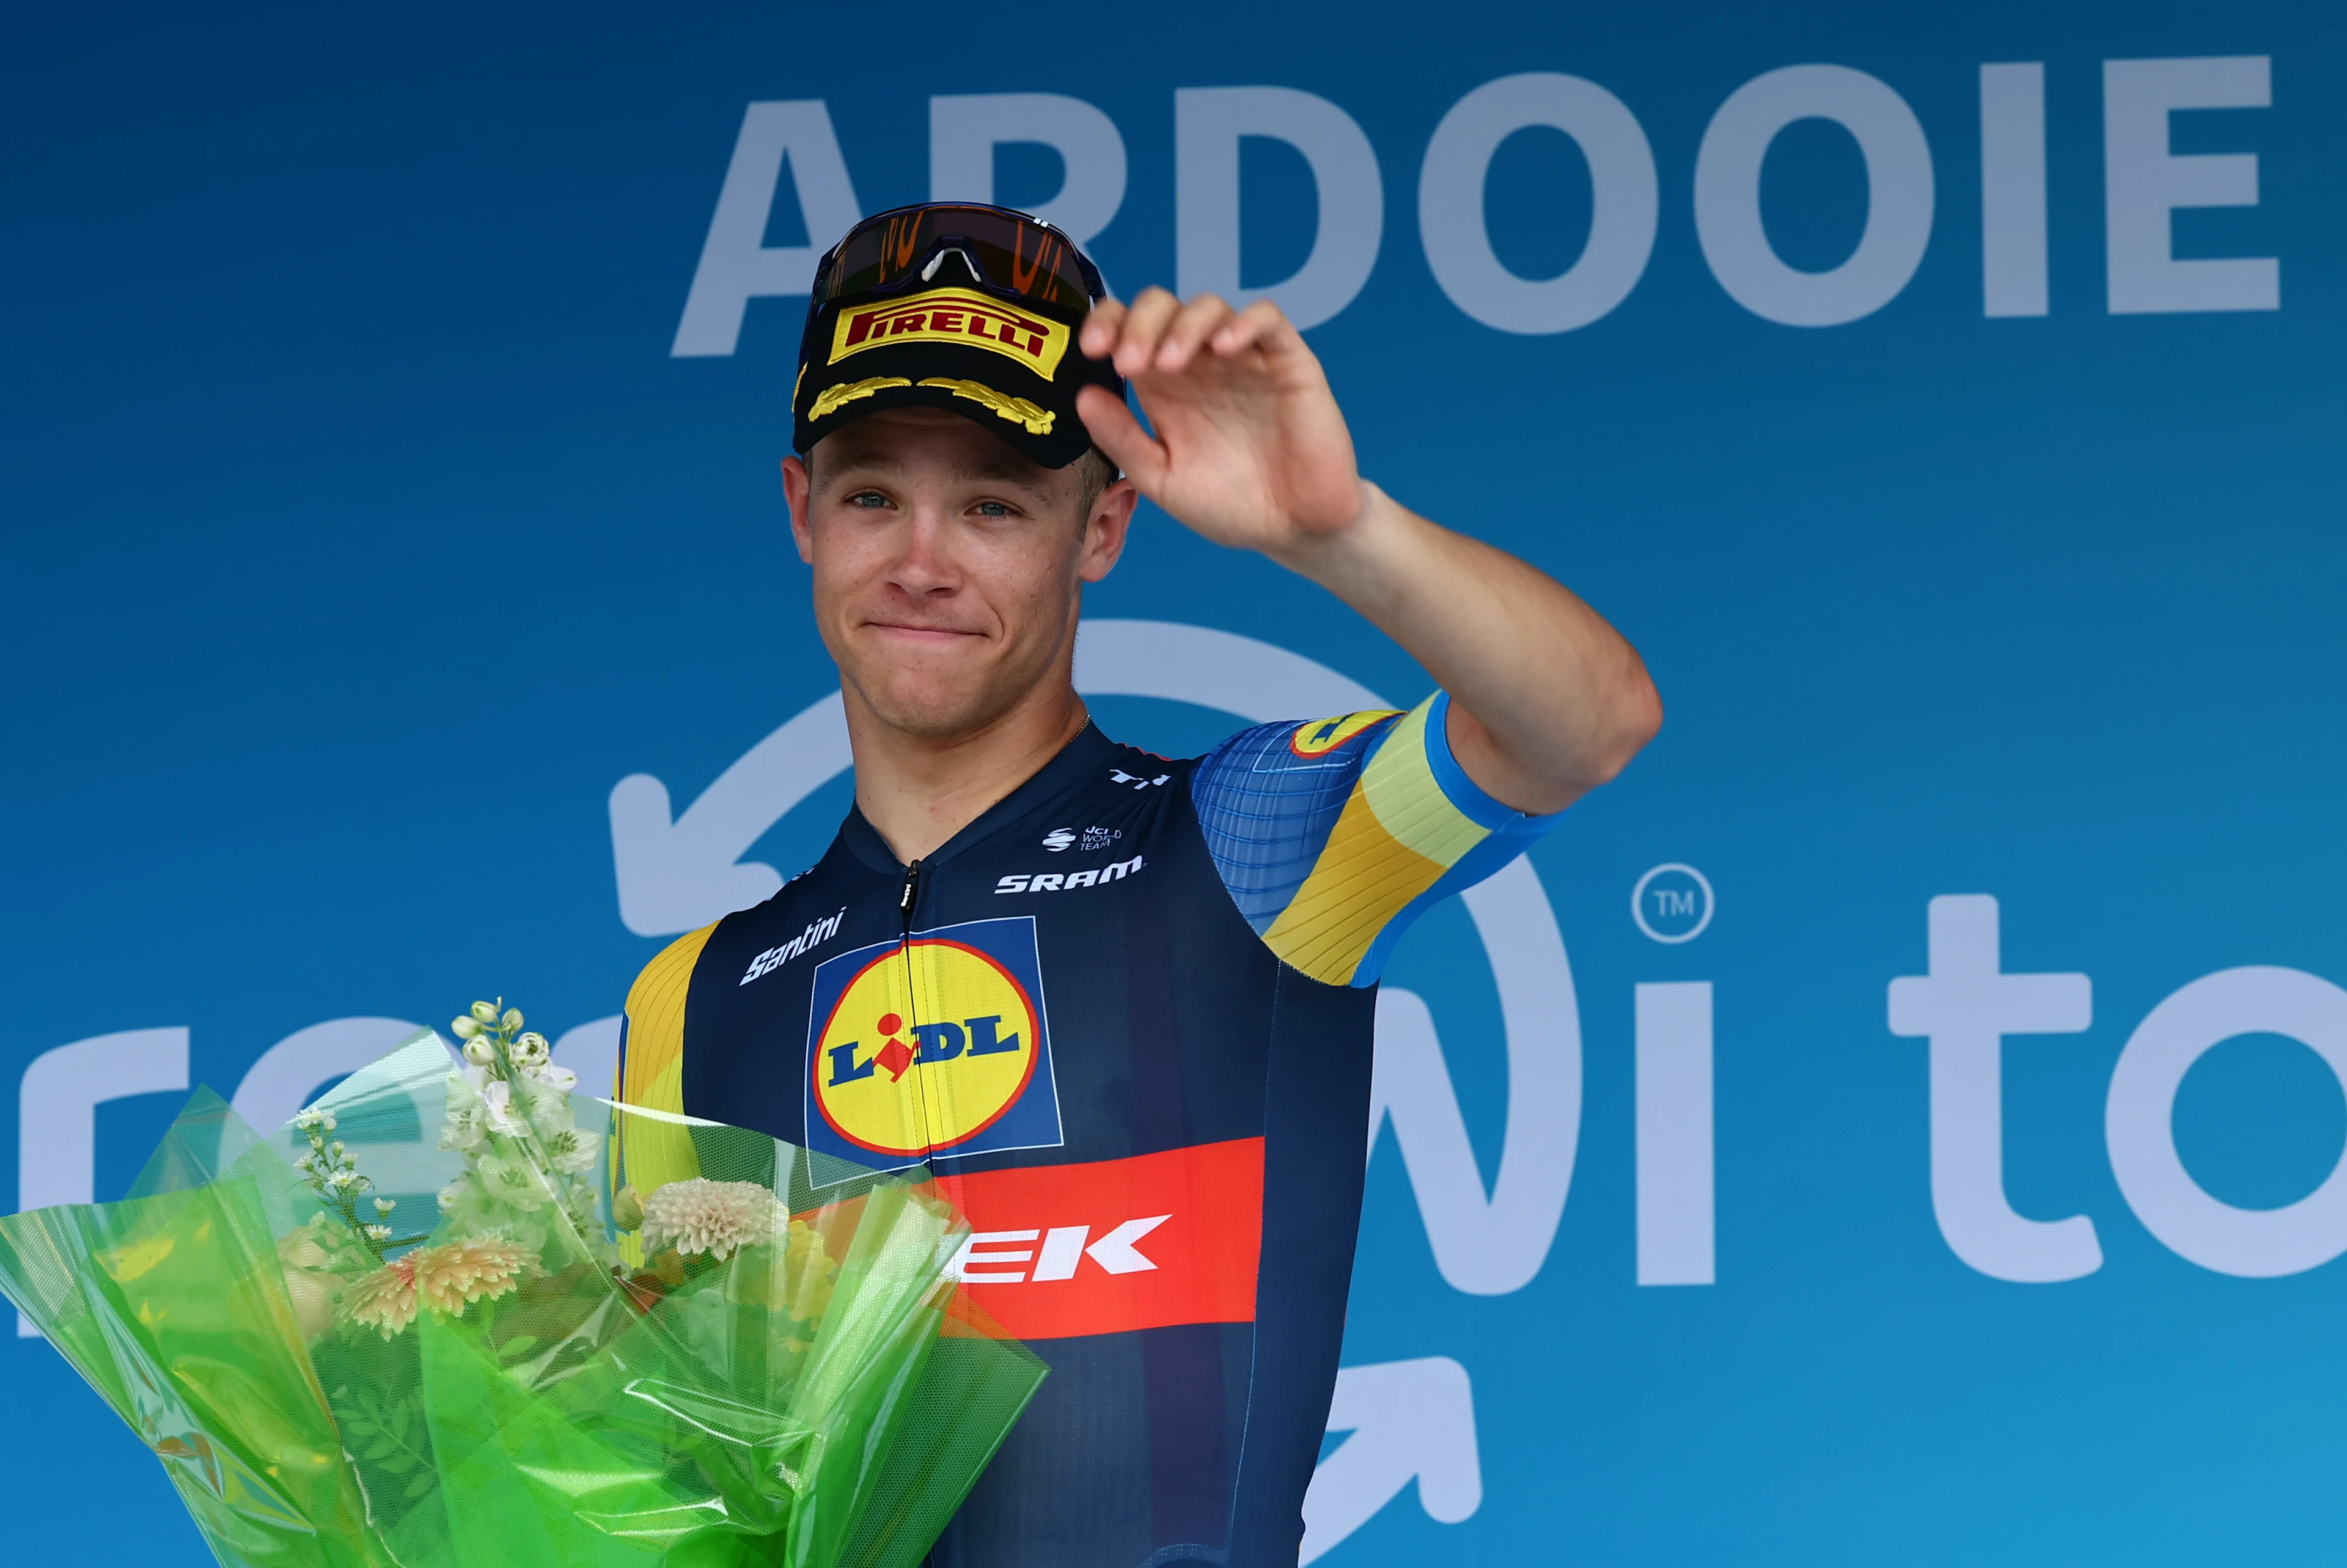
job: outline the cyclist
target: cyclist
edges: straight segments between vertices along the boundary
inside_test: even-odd
[[[818,265],[804,337],[784,487],[820,631],[838,667],[855,762],[856,803],[822,860],[764,903],[676,940],[631,989],[620,1055],[623,1100],[745,1126],[870,1167],[928,1163],[976,1227],[957,1265],[970,1298],[1048,1361],[1053,1372],[932,1554],[941,1568],[1143,1568],[1185,1562],[1293,1567],[1334,1381],[1362,1190],[1375,987],[1387,953],[1415,915],[1521,854],[1577,796],[1616,775],[1659,726],[1660,703],[1635,651],[1575,595],[1521,560],[1414,515],[1359,476],[1348,428],[1314,354],[1276,307],[1147,291],[1122,304],[1064,235],[1008,209],[937,203],[862,221]],[[1082,588],[1113,568],[1142,496],[1211,541],[1262,552],[1340,597],[1412,653],[1442,688],[1411,711],[1315,715],[1242,730],[1200,758],[1172,762],[1111,740],[1092,724],[1071,680]],[[623,1152],[638,1179],[661,1179],[651,1147]]]

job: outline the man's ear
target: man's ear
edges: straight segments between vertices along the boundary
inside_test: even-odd
[[[1080,581],[1095,582],[1106,578],[1120,558],[1128,538],[1131,520],[1141,493],[1130,478],[1119,478],[1100,494],[1087,519],[1084,540],[1079,566]]]
[[[805,461],[793,454],[782,459],[781,470],[794,542],[803,562],[812,564],[812,540],[809,507],[811,489],[811,475]]]

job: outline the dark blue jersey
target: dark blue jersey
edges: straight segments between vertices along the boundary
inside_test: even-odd
[[[747,1127],[873,1167],[927,1163],[975,1227],[955,1266],[972,1301],[1044,1358],[1052,1372],[932,1555],[939,1568],[1123,1568],[1191,1562],[1292,1568],[1334,1384],[1363,1183],[1376,977],[1393,941],[1417,910],[1504,865],[1546,825],[1489,800],[1450,757],[1440,694],[1417,709],[1247,729],[1198,760],[1167,761],[1084,730],[1033,777],[912,868],[854,811],[822,860],[764,903],[682,938],[649,965],[630,993],[621,1061],[621,1099]],[[649,1146],[620,1151],[640,1190],[675,1177]]]

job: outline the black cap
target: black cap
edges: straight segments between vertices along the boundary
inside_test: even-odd
[[[817,301],[807,318],[793,404],[794,448],[803,455],[825,436],[862,415],[891,407],[927,406],[963,414],[1046,467],[1061,468],[1078,460],[1093,444],[1075,408],[1079,387],[1097,384],[1122,400],[1126,384],[1108,362],[1086,359],[1075,341],[1084,313],[1060,301],[1039,300],[988,284],[965,255],[942,248],[920,272],[883,291]]]

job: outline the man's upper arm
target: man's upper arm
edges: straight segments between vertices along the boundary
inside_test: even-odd
[[[1364,986],[1374,983],[1394,942],[1422,908],[1492,874],[1543,833],[1555,817],[1530,817],[1493,800],[1470,780],[1451,754],[1444,725],[1448,699],[1440,692],[1412,711],[1356,713],[1327,720],[1259,726],[1231,737],[1200,763],[1192,789],[1209,849],[1241,911],[1282,960],[1324,982]]]

